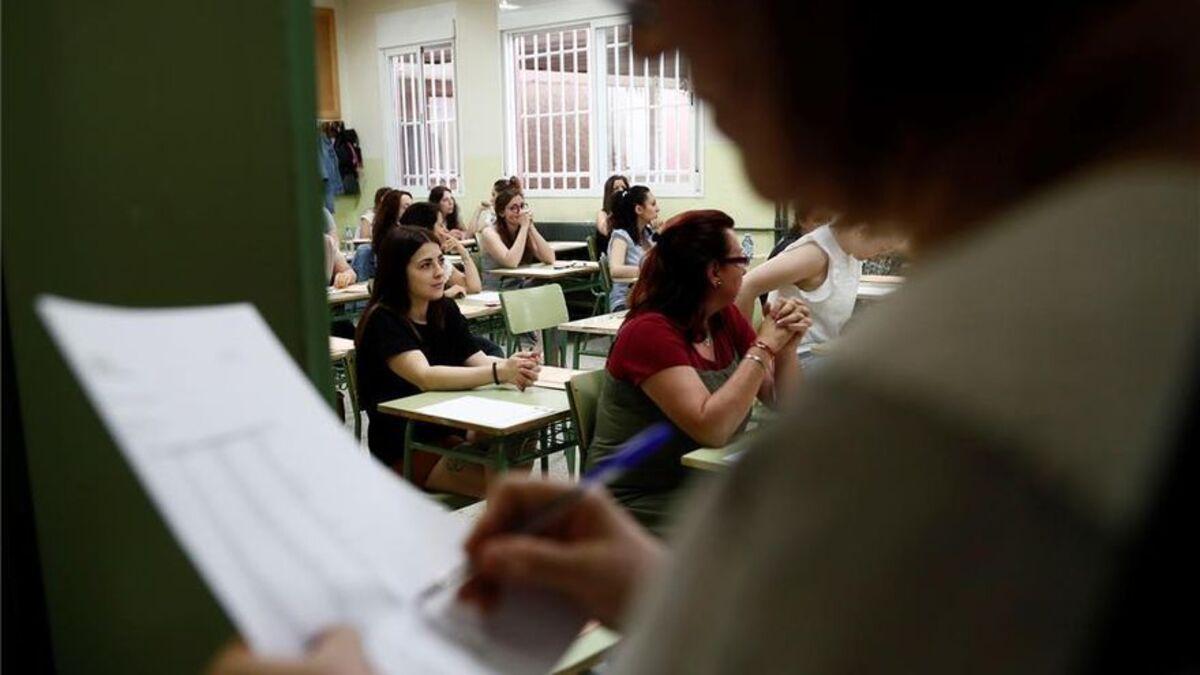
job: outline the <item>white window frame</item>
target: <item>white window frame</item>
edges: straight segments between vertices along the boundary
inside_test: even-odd
[[[607,73],[608,55],[604,45],[603,34],[606,29],[630,23],[626,16],[609,16],[522,27],[503,31],[501,44],[504,75],[505,175],[517,175],[518,145],[515,113],[516,82],[514,77],[513,44],[516,37],[528,34],[584,27],[589,31],[588,46],[590,95],[589,126],[589,157],[591,161],[590,186],[583,189],[525,189],[529,197],[603,197],[603,182],[614,172],[609,165],[608,130],[608,97],[603,75]],[[694,104],[694,119],[693,156],[695,160],[695,175],[690,184],[648,184],[657,197],[704,197],[704,106],[698,99]]]
[[[449,47],[451,54],[454,88],[454,159],[457,170],[457,184],[453,188],[455,194],[464,194],[466,189],[463,162],[459,85],[458,58],[456,39],[450,38],[423,41],[407,45],[380,49],[380,90],[384,113],[383,117],[387,149],[385,164],[387,185],[411,192],[416,200],[423,200],[432,188],[433,184],[414,184],[404,182],[401,167],[397,165],[400,157],[400,139],[398,133],[398,121],[396,117],[396,85],[392,76],[392,58],[406,54],[421,54],[423,49]],[[430,172],[427,158],[428,144],[423,139],[420,153],[427,177]],[[418,100],[425,101],[424,77],[420,77]]]

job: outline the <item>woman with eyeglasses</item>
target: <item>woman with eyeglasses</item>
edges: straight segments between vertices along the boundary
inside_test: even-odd
[[[744,427],[755,400],[773,401],[775,391],[793,392],[799,368],[796,359],[788,357],[811,324],[806,306],[794,299],[784,299],[769,310],[757,333],[733,305],[749,263],[734,233],[732,218],[717,210],[688,211],[669,222],[641,265],[640,279],[629,297],[629,313],[617,336],[606,365],[607,374],[597,409],[596,426],[587,461],[593,465],[612,455],[629,438],[657,421],[668,420],[680,432],[668,446],[610,486],[613,496],[654,533],[662,535],[671,526],[666,514],[689,476],[680,457],[698,447],[724,447]]]

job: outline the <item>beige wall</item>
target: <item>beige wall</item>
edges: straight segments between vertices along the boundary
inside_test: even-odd
[[[455,4],[459,131],[465,194],[459,194],[461,209],[469,214],[480,200],[486,198],[493,180],[503,175],[504,132],[501,111],[503,96],[501,40],[495,0],[458,0]],[[373,191],[385,181],[386,138],[383,121],[384,112],[379,70],[381,57],[376,35],[378,15],[444,3],[436,0],[316,0],[316,4],[334,7],[337,12],[342,109],[346,123],[358,131],[366,160],[362,195],[338,198],[336,218],[341,226],[349,224],[369,205]],[[691,208],[720,208],[732,216],[741,228],[771,228],[774,220],[774,204],[757,196],[746,179],[737,148],[713,126],[710,115],[703,114],[703,196],[695,198],[664,198],[659,201],[666,217]],[[600,197],[562,198],[539,196],[532,200],[539,221],[592,221],[600,205]],[[758,249],[771,245],[770,233],[755,233]]]

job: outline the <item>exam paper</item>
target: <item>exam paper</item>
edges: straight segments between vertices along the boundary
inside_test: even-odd
[[[465,294],[464,300],[477,302],[489,305],[497,306],[501,304],[499,292],[495,291],[480,291],[482,292],[471,294]]]
[[[351,624],[361,632],[369,660],[379,673],[541,673],[551,668],[584,623],[558,598],[526,592],[509,594],[498,612],[484,616],[446,596],[417,603],[419,593],[460,562],[467,523],[446,512],[361,451],[250,304],[183,309],[123,309],[42,296],[37,311],[122,452],[180,544],[251,646],[261,654],[300,656],[307,641],[334,624]]]
[[[540,418],[555,411],[548,408],[526,404],[495,400],[478,396],[468,395],[421,407],[418,412],[448,420],[472,423],[477,425],[503,429]]]

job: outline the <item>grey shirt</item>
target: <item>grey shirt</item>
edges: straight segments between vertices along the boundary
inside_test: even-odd
[[[779,672],[1061,672],[1076,665],[1115,574],[1118,550],[1140,526],[1165,460],[1195,350],[1200,303],[1200,172],[1186,165],[1124,165],[1073,179],[1005,213],[921,267],[907,285],[851,326],[779,428],[688,506],[671,566],[638,602],[615,672],[688,673]]]

